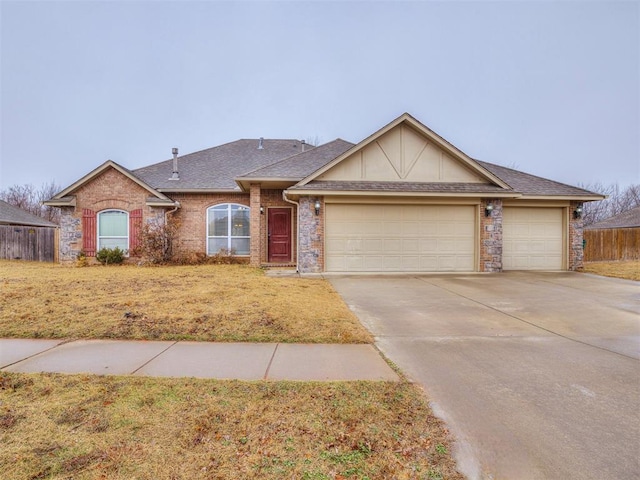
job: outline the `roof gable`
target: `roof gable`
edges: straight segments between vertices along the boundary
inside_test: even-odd
[[[130,171],[111,160],[107,161],[68,187],[57,194],[51,199],[44,203],[51,206],[64,206],[69,205],[69,197],[80,188],[99,176],[109,169],[113,169],[125,176],[159,199],[173,203],[170,199],[149,185]]]
[[[340,181],[399,182],[476,183],[494,184],[504,188],[509,188],[502,180],[484,168],[464,153],[409,115],[405,113],[299,183],[302,186],[314,180],[325,181]]]

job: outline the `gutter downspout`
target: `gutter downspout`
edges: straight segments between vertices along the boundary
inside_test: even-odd
[[[175,208],[165,211],[164,218],[165,226],[165,228],[168,222],[168,216],[171,214],[175,213],[181,206],[179,201],[175,201]],[[165,246],[165,252],[166,250],[166,244]]]
[[[282,196],[284,201],[288,203],[296,205],[296,214],[297,218],[296,227],[296,272],[300,274],[299,267],[299,248],[300,234],[299,236],[300,228],[300,221],[299,217],[300,213],[299,203],[293,200],[288,199],[286,195],[286,191],[283,189]]]
[[[172,209],[165,212],[165,224],[167,221],[168,215],[173,213],[177,211],[180,207],[181,208],[180,202],[177,201],[173,204],[175,204],[175,208]]]

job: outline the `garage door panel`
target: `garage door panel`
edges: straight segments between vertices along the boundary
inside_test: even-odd
[[[372,252],[381,252],[385,250],[384,242],[380,239],[366,239],[362,241],[362,248],[359,250],[364,250]]]
[[[400,256],[387,255],[382,258],[382,271],[402,271],[403,266],[402,261],[402,257]]]
[[[504,207],[503,212],[503,269],[508,270],[561,270],[563,265],[563,208],[513,207]]]
[[[420,242],[418,238],[412,238],[410,239],[404,239],[400,240],[401,244],[401,251],[408,255],[418,253],[419,251],[419,246]]]
[[[409,235],[418,236],[420,233],[420,223],[416,221],[411,220],[402,224],[400,227],[400,233],[404,235]]]
[[[360,226],[362,233],[367,234],[378,234],[382,232],[382,225],[378,223],[374,223],[373,222],[369,223],[361,223]]]
[[[437,258],[432,256],[421,256],[419,266],[420,264],[420,270],[427,272],[437,271],[438,267]]]
[[[352,270],[356,270],[364,268],[363,258],[360,256],[345,256],[344,259],[344,264],[348,269]]]
[[[415,272],[448,271],[475,271],[475,206],[367,205],[354,205],[328,204],[326,210],[326,271],[410,271]]]
[[[428,257],[431,252],[437,251],[438,247],[438,240],[435,238],[423,238],[420,244],[420,252],[427,255]]]

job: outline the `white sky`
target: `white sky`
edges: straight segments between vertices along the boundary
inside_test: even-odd
[[[356,143],[406,111],[475,158],[508,166],[567,183],[640,183],[640,1],[577,2],[573,1],[361,2],[71,1],[0,1],[1,59],[0,188],[28,183],[38,186],[52,180],[64,188],[109,158],[131,169],[170,158],[174,145],[184,154],[242,138],[281,138],[318,139],[323,143],[339,137]]]

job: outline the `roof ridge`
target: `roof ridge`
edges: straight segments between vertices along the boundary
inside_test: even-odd
[[[327,146],[338,141],[340,141],[354,145],[356,145],[351,142],[349,142],[340,138],[335,139],[317,146],[312,146],[312,148],[308,150],[302,152],[298,152],[289,156],[279,160],[271,164],[262,166],[258,168],[244,173],[235,178],[243,177],[251,173],[257,172],[261,170],[275,166],[282,162],[290,160],[297,156],[304,155],[314,151],[319,148]]]
[[[185,157],[202,153],[207,151],[216,149],[230,145],[234,143],[245,141],[254,141],[259,142],[260,138],[242,138],[231,141],[218,145],[201,149],[178,156],[181,159]],[[166,162],[170,162],[174,159],[170,158],[169,159],[163,160],[140,167],[129,171],[133,172],[155,166]],[[293,138],[288,139],[284,138],[263,138],[263,140],[274,141],[294,141],[301,142],[301,140]]]

